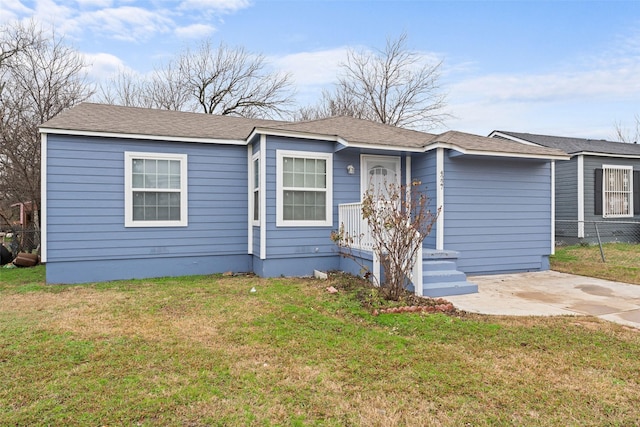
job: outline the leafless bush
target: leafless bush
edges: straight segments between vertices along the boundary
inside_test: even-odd
[[[354,255],[353,248],[366,238],[372,239],[374,256],[379,259],[384,278],[380,284],[387,299],[398,300],[410,284],[411,271],[417,261],[417,256],[424,240],[431,230],[436,221],[438,212],[432,213],[428,208],[428,197],[419,190],[420,182],[414,182],[410,187],[388,184],[380,191],[368,190],[364,195],[362,203],[362,217],[368,224],[368,235],[350,235],[342,224],[338,231],[332,233],[332,239],[341,250],[341,254],[358,262],[359,258]],[[366,268],[362,263],[361,267]]]

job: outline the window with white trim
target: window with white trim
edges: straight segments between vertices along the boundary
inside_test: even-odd
[[[252,210],[253,208],[252,218],[254,225],[258,225],[260,217],[260,163],[259,152],[252,157],[252,191],[253,199]]]
[[[187,154],[180,154],[125,152],[125,227],[156,227],[187,226]]]
[[[331,226],[333,222],[332,197],[332,153],[323,153],[277,150],[277,226]]]
[[[633,168],[630,166],[619,166],[603,165],[603,216],[608,218],[621,217],[633,217]]]

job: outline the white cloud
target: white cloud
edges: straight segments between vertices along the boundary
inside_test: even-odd
[[[33,13],[31,9],[23,4],[20,0],[2,0],[2,6],[0,9],[0,24],[1,24],[16,20],[21,16]]]
[[[36,0],[35,5],[35,9],[32,15],[37,21],[45,23],[55,27],[57,32],[65,34],[67,29],[66,25],[76,12],[72,8],[59,4],[52,0]]]
[[[88,65],[88,75],[89,79],[96,82],[103,81],[111,77],[121,71],[135,73],[134,71],[126,66],[123,60],[114,55],[107,53],[96,53],[92,54],[86,53],[84,56]]]
[[[341,47],[333,49],[309,52],[301,52],[278,57],[270,57],[269,59],[274,68],[280,71],[291,74],[294,85],[297,91],[297,100],[300,105],[304,105],[315,104],[320,98],[322,89],[329,88],[336,79],[339,69],[339,64],[346,59],[347,48]]]
[[[609,49],[579,58],[568,58],[564,64],[546,64],[547,71],[534,73],[504,73],[478,74],[477,69],[459,70],[452,75],[446,73],[444,86],[449,91],[449,108],[456,117],[447,123],[449,127],[474,133],[485,134],[494,129],[500,129],[560,135],[612,139],[616,121],[626,126],[638,111],[637,100],[640,96],[640,46],[638,33],[614,44]]]
[[[277,68],[283,71],[291,73],[295,80],[297,86],[321,86],[335,81],[339,68],[339,64],[346,59],[347,48],[342,47],[334,49],[310,52],[302,52],[271,59]]]
[[[137,7],[127,6],[123,7],[102,9],[90,12],[83,13],[78,16],[76,22],[84,28],[89,28],[96,32],[104,34],[108,34],[115,39],[127,41],[142,41],[147,40],[160,33],[167,33],[173,28],[174,22],[161,11],[152,11]]]
[[[216,31],[216,28],[213,26],[205,24],[193,24],[188,26],[182,27],[177,27],[174,31],[177,37],[187,39],[199,39],[204,38],[212,34]]]
[[[107,8],[112,6],[114,1],[110,0],[75,0],[81,8]]]
[[[232,13],[246,8],[252,5],[249,0],[185,0],[181,2],[179,9],[196,10],[205,12]]]
[[[468,79],[452,85],[452,92],[456,92],[467,98],[482,98],[497,101],[516,101],[545,102],[553,100],[559,100],[606,97],[619,97],[623,98],[640,95],[640,66],[627,68],[611,69],[596,69],[592,70],[529,75],[523,74],[496,74],[474,77]]]

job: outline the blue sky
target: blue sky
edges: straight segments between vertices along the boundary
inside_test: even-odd
[[[249,51],[265,55],[274,68],[291,73],[297,86],[299,104],[308,104],[316,100],[323,87],[329,87],[348,48],[362,49],[383,48],[387,38],[407,32],[409,48],[423,53],[425,60],[444,60],[440,83],[448,98],[448,110],[454,117],[434,132],[452,129],[485,135],[495,129],[548,134],[613,139],[615,122],[630,128],[640,107],[640,1],[367,1],[200,0],[0,0],[0,23],[32,18],[52,26],[92,62],[90,74],[96,80],[107,77],[121,68],[143,74],[186,47],[196,47],[205,38],[245,47]]]

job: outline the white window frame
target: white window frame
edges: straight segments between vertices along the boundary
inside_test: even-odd
[[[250,186],[251,200],[250,198],[251,208],[250,214],[251,216],[251,222],[253,226],[260,226],[260,219],[261,211],[260,213],[261,203],[261,175],[260,164],[261,160],[260,155],[260,150],[252,156],[251,161]],[[255,181],[256,175],[257,175],[258,180],[257,187]],[[255,199],[256,201],[256,192],[257,194],[258,205],[256,206]]]
[[[276,214],[276,227],[311,227],[316,226],[329,227],[333,225],[333,170],[332,161],[333,155],[329,153],[298,151],[282,150],[276,150],[277,163],[276,174]],[[310,159],[320,159],[326,161],[326,178],[325,199],[326,205],[325,220],[321,221],[313,220],[308,221],[300,220],[284,220],[283,215],[283,204],[284,200],[283,193],[285,189],[283,186],[283,159],[287,157]],[[286,189],[292,190],[307,191],[319,191],[322,189],[316,189],[291,187]]]
[[[602,168],[603,172],[602,181],[603,189],[602,187],[603,218],[626,218],[634,216],[633,205],[633,166],[607,165],[603,165]],[[612,192],[622,193],[628,197],[627,213],[617,214],[613,213],[609,213],[609,206],[608,201],[609,197]],[[628,188],[625,190],[616,190],[608,189],[609,175],[609,171],[622,171],[626,171],[628,179]]]
[[[188,199],[187,190],[188,186],[187,179],[187,154],[181,154],[158,153],[144,152],[125,152],[124,155],[125,168],[124,166],[125,180],[125,227],[183,227],[188,226]],[[132,164],[133,159],[166,160],[174,160],[180,162],[180,189],[158,189],[157,192],[180,192],[180,220],[152,221],[147,221],[133,220],[133,195],[134,189],[132,183]]]

